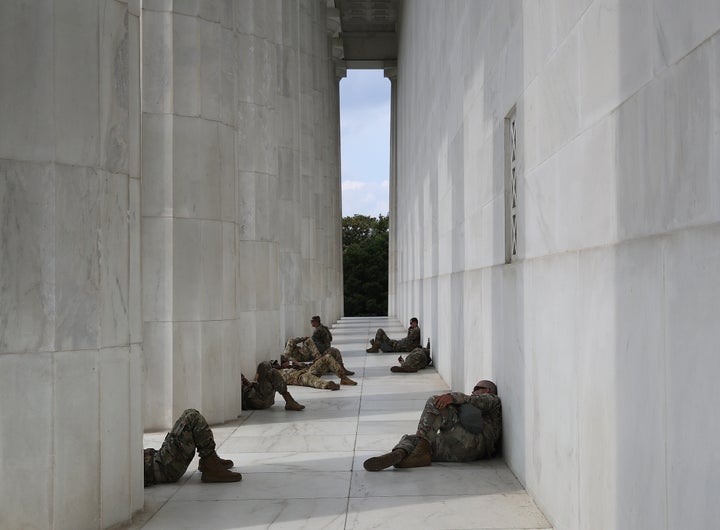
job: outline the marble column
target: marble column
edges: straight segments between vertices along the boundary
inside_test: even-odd
[[[211,424],[236,417],[240,409],[238,354],[238,331],[236,305],[236,182],[235,163],[237,128],[234,106],[237,42],[234,12],[236,4],[145,1],[143,5],[143,300],[145,327],[146,380],[145,427],[167,427],[187,407],[200,409]]]
[[[235,418],[241,411],[239,383],[241,371],[252,377],[257,362],[279,355],[286,336],[308,334],[310,315],[320,314],[331,323],[339,317],[342,302],[341,269],[337,86],[331,83],[324,1],[291,2],[278,0],[218,3],[146,1],[144,5],[143,95],[143,295],[146,365],[145,428],[170,426],[175,416],[186,407],[200,408],[211,423]]]
[[[384,76],[390,80],[391,88],[390,142],[389,171],[389,236],[388,269],[388,315],[399,316],[397,304],[397,223],[396,217],[397,213],[397,66],[384,67]]]
[[[111,0],[94,2],[1,2],[0,6],[0,115],[0,396],[0,500],[0,526],[4,528],[104,528],[127,520],[143,503],[142,474],[141,455],[141,349],[139,205],[139,3]]]

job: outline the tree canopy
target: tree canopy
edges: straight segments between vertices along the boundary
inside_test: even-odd
[[[343,217],[342,224],[343,258],[344,292],[344,311],[346,316],[387,316],[388,274],[388,265],[389,217],[381,215],[377,218],[361,215]]]

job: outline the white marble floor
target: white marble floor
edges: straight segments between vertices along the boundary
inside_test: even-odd
[[[300,412],[285,412],[282,398],[269,410],[247,411],[236,421],[213,427],[220,456],[234,459],[235,469],[243,474],[242,483],[202,484],[195,460],[179,483],[145,488],[145,508],[129,528],[213,530],[256,528],[319,529],[411,528],[436,529],[544,529],[552,527],[501,459],[463,464],[435,463],[427,468],[385,470],[373,473],[366,472],[361,464],[366,458],[390,451],[402,434],[414,432],[426,397],[449,389],[432,367],[413,374],[392,374],[388,368],[396,362],[397,354],[367,354],[368,340],[380,326],[392,337],[404,336],[405,328],[397,320],[377,317],[343,319],[332,328],[335,346],[342,350],[346,366],[356,372],[357,387],[343,386],[339,392],[292,386],[291,394],[307,408]],[[145,447],[159,447],[165,433],[145,434]]]

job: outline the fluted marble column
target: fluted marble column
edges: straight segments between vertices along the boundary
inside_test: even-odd
[[[310,315],[319,313],[330,323],[339,317],[342,300],[339,194],[337,87],[330,81],[325,2],[266,0],[224,3],[149,1],[144,2],[143,171],[143,295],[146,365],[145,428],[169,426],[177,413],[189,406],[201,409],[210,422],[223,422],[240,414],[240,371],[252,376],[257,362],[278,355],[287,336],[308,333]]]
[[[398,316],[397,291],[397,164],[397,66],[384,67],[384,76],[390,80],[391,88],[390,146],[389,167],[389,237],[388,274],[388,315]]]
[[[210,422],[219,422],[236,417],[240,409],[240,398],[234,374],[238,373],[236,350],[238,346],[235,282],[236,253],[235,146],[237,131],[234,103],[236,38],[232,3],[145,1],[143,17],[143,51],[144,73],[143,100],[143,264],[146,371],[145,427],[167,427],[179,413],[187,407],[199,408]]]
[[[42,2],[0,2],[0,221],[0,477],[0,528],[104,528],[126,520],[143,504],[142,474],[141,455],[141,348],[139,208],[139,15],[137,2],[110,0],[91,2],[46,0]]]

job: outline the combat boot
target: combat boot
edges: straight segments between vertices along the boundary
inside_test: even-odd
[[[211,454],[203,458],[201,458],[198,466],[198,470],[202,472],[205,471],[204,467],[208,461],[213,460],[217,460],[218,464],[224,469],[229,469],[233,467],[234,463],[232,460],[219,458],[216,452],[213,451]]]
[[[201,458],[199,468],[202,469],[201,481],[206,483],[229,482],[236,482],[242,480],[242,475],[239,473],[231,471],[225,468],[220,459],[215,454],[214,458],[211,456],[205,458]]]
[[[284,398],[286,402],[285,406],[285,410],[295,411],[299,411],[304,410],[305,406],[298,403],[294,399],[289,392],[286,392],[281,394],[283,398]]]
[[[334,391],[340,389],[340,385],[339,385],[333,381],[329,381],[327,386],[326,388]]]
[[[379,344],[373,339],[371,339],[371,347],[367,349],[366,350],[367,353],[377,353],[379,350]]]
[[[346,376],[354,375],[356,373],[353,371],[351,371],[346,368],[344,364],[344,363],[341,362],[340,365],[344,372]]]
[[[390,452],[377,457],[373,457],[366,460],[363,464],[364,468],[368,471],[379,471],[381,470],[397,464],[407,456],[407,452],[405,450],[397,448]]]
[[[343,385],[347,385],[354,386],[358,383],[354,381],[345,375],[344,375],[340,377],[340,384]]]
[[[393,465],[397,468],[409,468],[431,466],[431,456],[429,443],[425,438],[420,438],[417,444],[411,453],[406,457]]]

